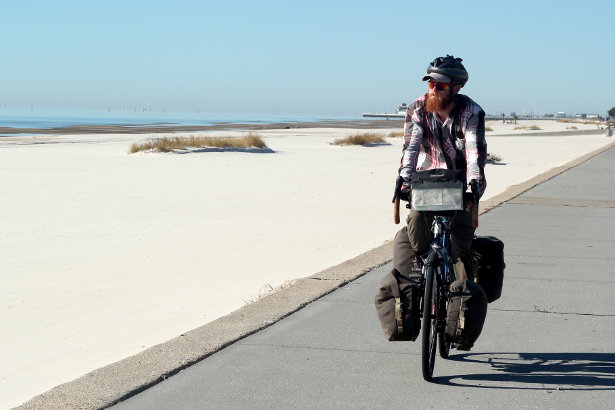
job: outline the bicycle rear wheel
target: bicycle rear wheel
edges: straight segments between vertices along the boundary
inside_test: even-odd
[[[437,289],[436,282],[436,278],[433,266],[426,266],[426,270],[425,291],[423,301],[422,336],[422,370],[423,378],[427,381],[431,381],[433,373],[435,359],[437,332],[436,334],[437,312],[437,299],[436,295]]]

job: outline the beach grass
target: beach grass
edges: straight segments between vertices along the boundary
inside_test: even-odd
[[[518,126],[513,129],[515,130],[541,130],[541,128],[535,125],[530,125],[532,126]]]
[[[360,145],[375,144],[386,143],[386,142],[382,135],[374,133],[363,133],[349,136],[344,138],[338,139],[331,143],[331,145]]]
[[[394,132],[390,132],[387,136],[387,138],[397,138],[405,136],[403,131],[392,131]]]
[[[130,146],[129,153],[132,154],[141,151],[168,152],[175,150],[185,150],[189,148],[267,148],[267,146],[259,134],[253,133],[249,133],[242,137],[197,137],[193,136],[187,137],[174,137],[152,138],[144,142],[134,143]]]
[[[493,129],[491,127],[487,126],[485,127],[485,131],[493,131]]]
[[[592,119],[585,119],[587,120],[579,119],[557,119],[554,121],[564,123],[569,123],[588,124],[597,125],[601,124],[601,121]]]
[[[486,162],[489,163],[495,164],[496,163],[500,163],[502,160],[502,158],[497,154],[492,153],[488,153],[487,155]]]

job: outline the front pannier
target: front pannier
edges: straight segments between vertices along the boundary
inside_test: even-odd
[[[450,285],[449,304],[447,309],[446,330],[446,335],[447,339],[458,345],[459,350],[468,350],[472,347],[482,331],[487,312],[487,300],[485,294],[480,286],[469,280],[457,280]]]
[[[414,341],[418,337],[420,330],[420,286],[422,278],[420,274],[415,274],[408,276],[402,274],[393,268],[382,280],[375,298],[375,303],[376,311],[386,338],[390,341]]]

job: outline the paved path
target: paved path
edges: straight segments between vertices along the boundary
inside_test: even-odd
[[[378,282],[391,267],[389,262],[275,324],[235,343],[168,379],[114,407],[118,409],[305,409],[446,408],[612,408],[615,396],[615,148],[611,148],[586,162],[539,185],[482,216],[478,234],[496,236],[505,241],[506,267],[503,297],[490,305],[483,333],[471,352],[452,352],[451,361],[437,358],[433,384],[422,381],[420,362],[420,342],[387,342],[383,337],[375,312],[373,301]]]

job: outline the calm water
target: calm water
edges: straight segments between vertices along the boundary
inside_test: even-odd
[[[278,115],[246,114],[233,114],[190,112],[169,112],[146,110],[71,111],[59,110],[13,110],[0,108],[0,127],[23,128],[50,128],[77,125],[145,125],[149,124],[198,125],[212,125],[222,123],[265,123],[263,124],[282,122],[310,122],[326,120],[357,120],[361,116],[331,116]]]

